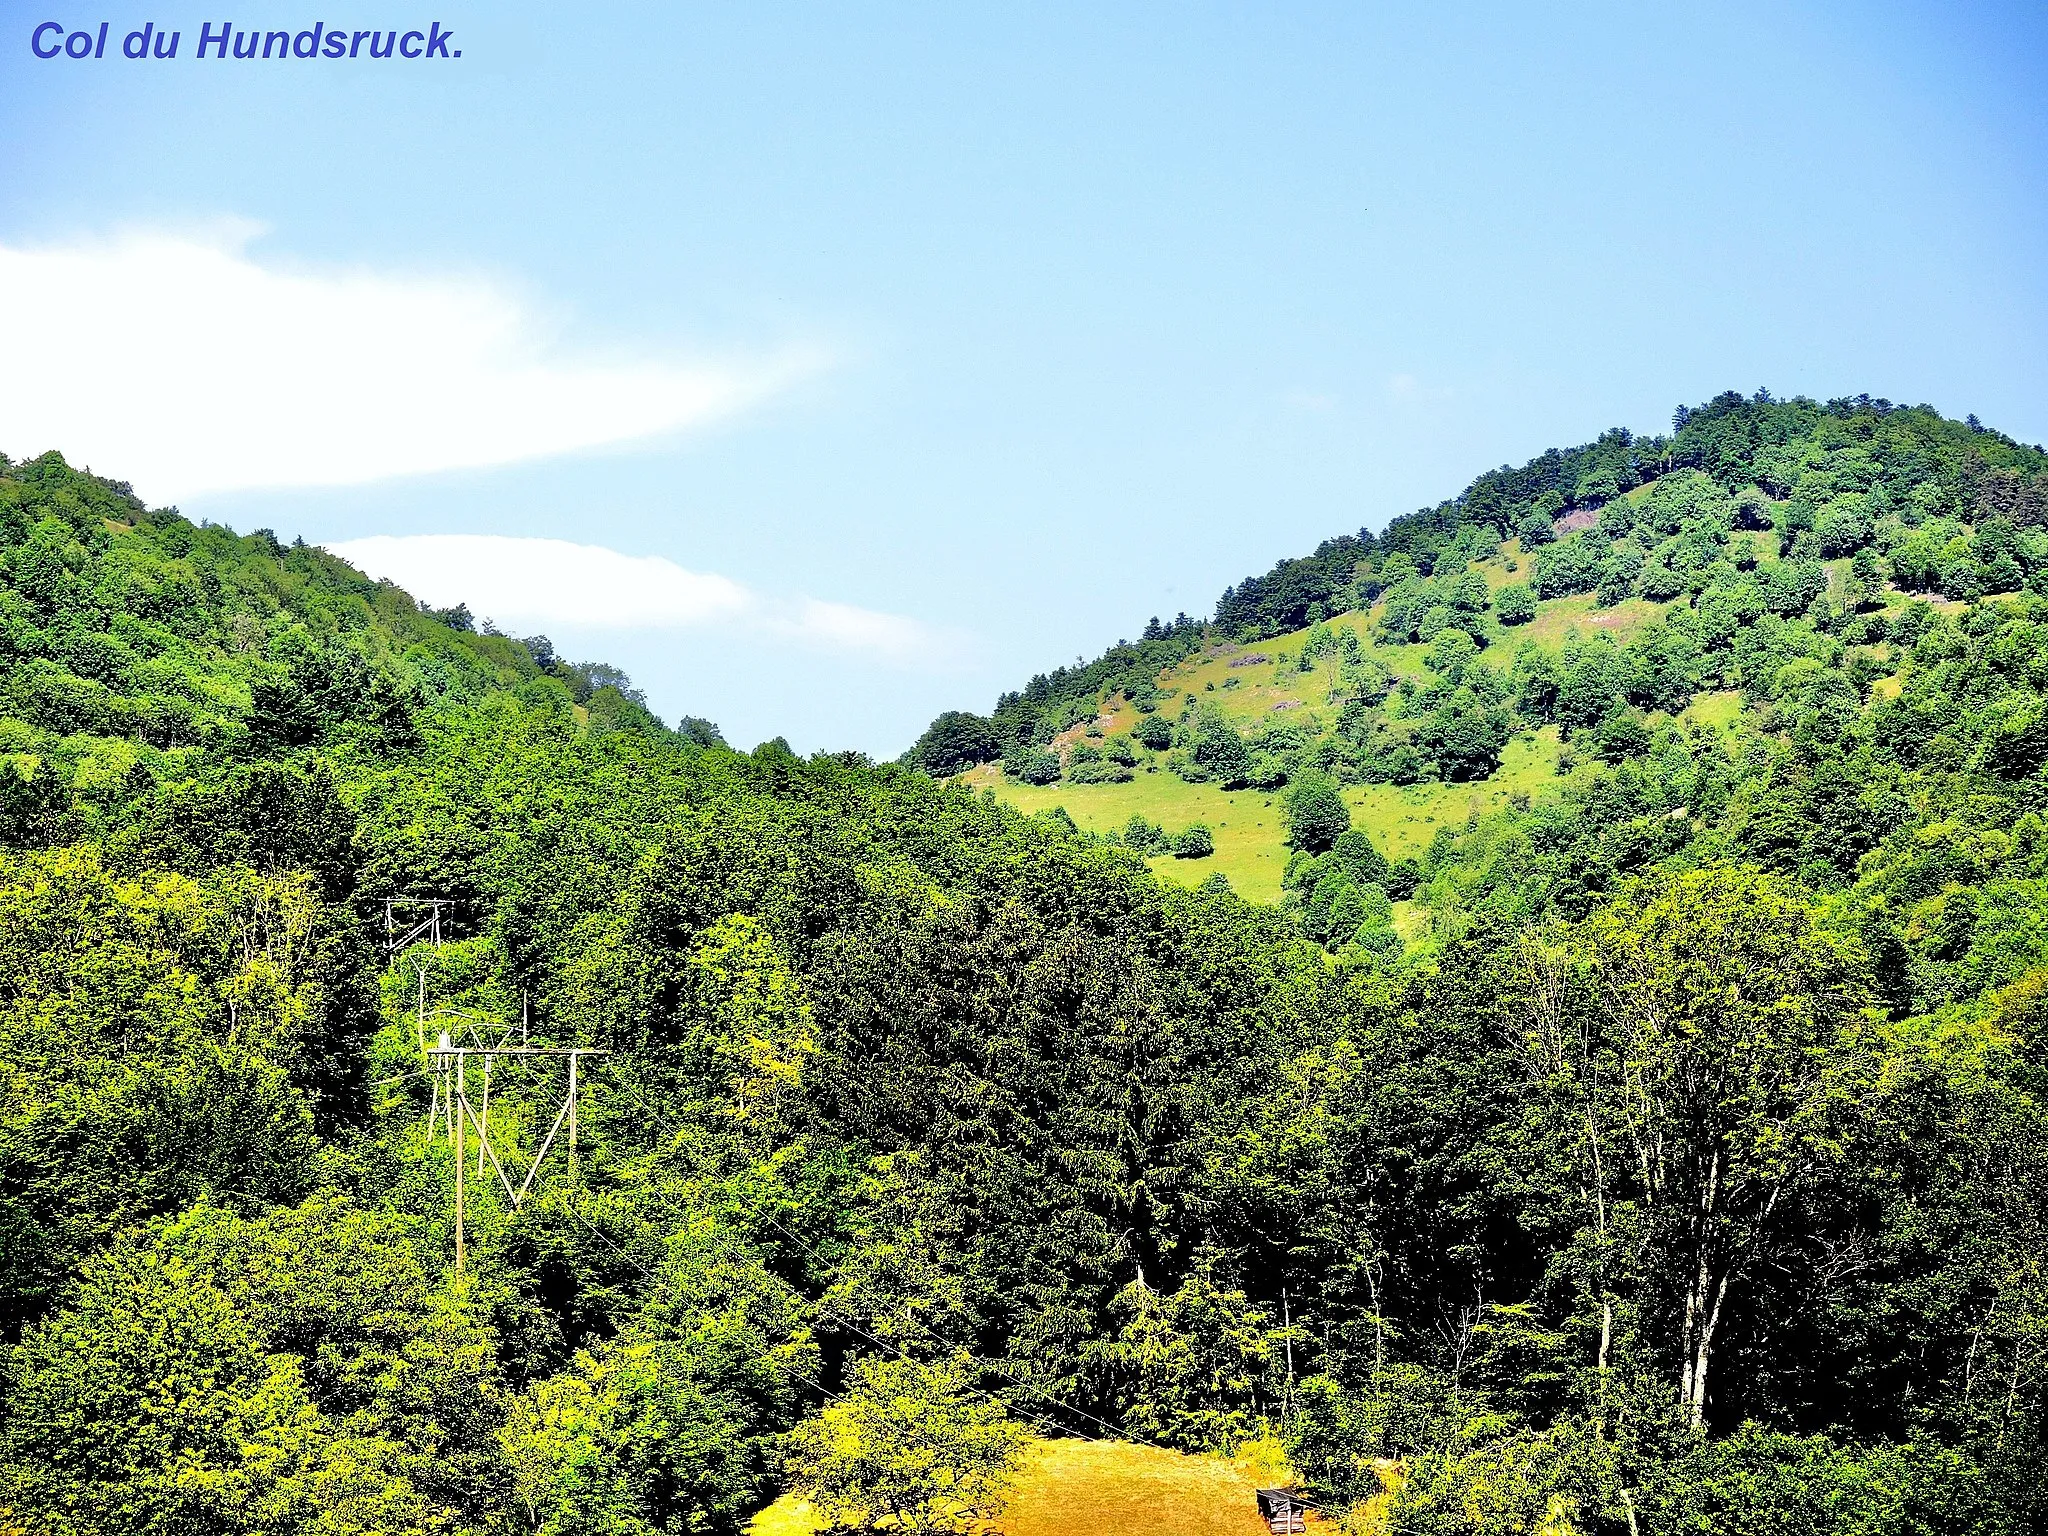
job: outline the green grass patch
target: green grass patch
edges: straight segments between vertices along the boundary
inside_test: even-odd
[[[1140,773],[1125,784],[1028,786],[1004,782],[993,764],[964,777],[968,784],[994,788],[999,798],[1030,814],[1061,806],[1081,829],[1098,834],[1121,831],[1134,813],[1175,832],[1196,821],[1208,824],[1215,839],[1216,853],[1204,859],[1155,858],[1148,863],[1161,877],[1190,887],[1220,871],[1242,897],[1259,902],[1278,903],[1288,855],[1280,795],[1254,790],[1226,791],[1213,784],[1189,784],[1165,771]],[[1531,795],[1556,776],[1560,743],[1554,726],[1509,741],[1499,770],[1489,779],[1468,783],[1354,786],[1343,791],[1355,821],[1390,858],[1421,854],[1440,825],[1462,826],[1471,817],[1499,809],[1513,797]]]
[[[1215,853],[1203,859],[1156,858],[1148,862],[1161,877],[1183,885],[1193,886],[1215,873],[1224,873],[1237,893],[1252,901],[1279,902],[1287,853],[1281,809],[1277,795],[1255,790],[1225,791],[1213,784],[1189,784],[1163,770],[1149,774],[1141,768],[1133,781],[1121,784],[1028,786],[1002,782],[999,769],[983,768],[965,777],[969,784],[993,786],[1001,799],[1030,814],[1062,806],[1080,829],[1098,834],[1121,831],[1134,813],[1175,833],[1194,822],[1206,823],[1215,838]]]
[[[1504,544],[1497,556],[1473,564],[1470,568],[1479,571],[1487,581],[1490,590],[1496,591],[1505,586],[1529,583],[1534,574],[1532,561],[1517,537]]]
[[[1535,620],[1515,631],[1517,639],[1531,640],[1548,649],[1560,646],[1576,631],[1583,640],[1602,633],[1620,644],[1651,626],[1666,614],[1672,605],[1633,597],[1611,607],[1600,608],[1591,593],[1539,602]]]
[[[1122,831],[1134,813],[1175,833],[1194,822],[1206,823],[1215,838],[1215,854],[1195,861],[1164,857],[1148,861],[1161,877],[1188,886],[1221,872],[1247,900],[1279,902],[1288,851],[1279,793],[1188,784],[1158,766],[1164,756],[1145,755],[1156,771],[1141,769],[1130,784],[1029,786],[1007,782],[993,763],[966,775],[966,783],[993,788],[1001,799],[1031,814],[1062,806],[1078,827],[1098,835]],[[1219,712],[1243,733],[1279,719],[1296,722],[1319,734],[1334,726],[1342,706],[1340,668],[1333,657],[1304,674],[1295,666],[1309,631],[1303,629],[1252,644],[1216,646],[1160,673],[1161,711],[1177,719],[1187,696]],[[1343,791],[1355,821],[1390,858],[1419,855],[1443,826],[1458,828],[1535,792],[1556,778],[1562,743],[1554,726],[1511,739],[1494,776],[1479,782],[1354,786]],[[1602,634],[1623,643],[1662,619],[1672,605],[1636,598],[1604,609],[1589,594],[1540,602],[1532,623],[1505,631],[1488,619],[1488,662],[1504,669],[1516,647],[1528,641],[1553,651],[1572,638]],[[1427,679],[1426,645],[1377,643],[1372,638],[1378,607],[1371,613],[1346,613],[1329,620],[1331,627],[1354,632],[1397,679]],[[1530,579],[1531,560],[1513,541],[1496,557],[1474,564],[1493,588]],[[1129,734],[1144,716],[1120,697],[1096,719],[1061,734],[1063,744],[1086,738],[1092,725],[1106,735]],[[1725,730],[1742,711],[1740,693],[1704,694],[1684,713],[1702,725]]]
[[[1697,694],[1679,717],[1715,731],[1724,731],[1732,727],[1743,711],[1743,696],[1739,690],[1727,690]]]
[[[1729,561],[1739,563],[1740,556],[1746,547],[1752,562],[1778,559],[1779,535],[1773,531],[1750,529],[1736,529],[1729,534],[1724,554]]]
[[[1389,859],[1419,855],[1443,825],[1461,829],[1473,815],[1483,816],[1506,805],[1515,796],[1529,796],[1556,777],[1560,746],[1557,729],[1548,725],[1533,733],[1516,737],[1505,748],[1500,769],[1486,780],[1463,783],[1432,782],[1406,786],[1372,785],[1346,788],[1343,795],[1353,811],[1353,825],[1366,832]]]

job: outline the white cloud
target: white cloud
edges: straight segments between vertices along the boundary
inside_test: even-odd
[[[799,599],[792,614],[771,621],[773,626],[803,638],[834,648],[864,651],[903,662],[932,657],[938,638],[929,627],[914,619],[828,601]]]
[[[521,627],[551,622],[606,627],[680,627],[733,618],[749,610],[754,600],[744,587],[722,576],[692,572],[660,556],[631,556],[607,548],[554,539],[480,535],[373,536],[328,546],[333,552],[374,577],[393,581],[425,603],[444,608],[465,601],[478,616]]]
[[[549,350],[534,318],[515,297],[484,279],[289,269],[252,260],[241,247],[253,230],[243,227],[210,237],[144,232],[104,242],[30,248],[0,246],[0,329],[15,364],[0,371],[0,429],[16,454],[60,448],[70,460],[129,481],[150,501],[243,488],[344,485],[425,472],[501,464],[638,439],[704,424],[751,404],[820,364],[818,355],[797,350],[753,361],[575,360]]]
[[[960,655],[960,639],[909,617],[811,598],[784,601],[765,597],[722,575],[693,572],[661,556],[632,556],[608,548],[548,538],[438,534],[371,537],[328,545],[332,552],[376,578],[392,580],[422,602],[441,608],[465,602],[479,619],[488,618],[507,630],[526,632],[560,624],[605,629],[687,629],[711,626],[758,631],[826,649],[848,651],[902,665],[949,668]]]

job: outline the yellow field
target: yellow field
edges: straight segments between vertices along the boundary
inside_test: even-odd
[[[1006,1536],[1268,1536],[1256,1509],[1254,1473],[1242,1462],[1121,1443],[1055,1440],[1034,1445],[1008,1508],[992,1529]],[[801,1501],[785,1496],[755,1518],[750,1536],[813,1536],[819,1527],[814,1511]],[[1317,1521],[1311,1529],[1335,1530]]]

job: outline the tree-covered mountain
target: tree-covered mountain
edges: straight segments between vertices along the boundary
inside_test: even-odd
[[[0,468],[0,947],[0,1528],[47,1532],[731,1532],[855,1425],[975,1418],[1208,1451],[1273,1432],[1332,1512],[1417,1532],[2023,1532],[2041,1528],[2048,1429],[2048,1063],[2044,1063],[2043,600],[2030,594],[2039,454],[1925,413],[1726,400],[1693,415],[1655,459],[1611,440],[1499,489],[1488,517],[1438,512],[1321,562],[1336,588],[1281,574],[1233,589],[1253,628],[1321,618],[1339,691],[1354,660],[1327,621],[1340,587],[1441,662],[1381,691],[1295,774],[1293,907],[1161,884],[1133,851],[900,765],[725,748],[701,721],[669,731],[613,672],[431,612],[319,551],[192,524],[49,457]],[[1449,710],[1549,711],[1589,751],[1559,787],[1446,831],[1400,876],[1325,793]],[[475,1023],[591,1050],[573,1163],[557,1147],[516,1209],[472,1149],[460,1270],[445,1099],[422,1043]],[[1493,663],[1517,625],[1462,578],[1534,515],[1560,536],[1527,556],[1543,572],[1683,572],[1688,585],[1627,645],[1585,644],[1550,677]],[[1036,746],[1048,714],[1148,687],[1218,637],[1179,620],[1028,700],[995,736]],[[504,1057],[486,1113],[498,1149],[530,1158],[547,1137],[560,1080]],[[1408,878],[1429,940],[1393,954],[1332,919],[1340,875],[1358,902]],[[1852,606],[1820,546],[1855,496],[1887,584]],[[1663,706],[1710,685],[1745,696],[1737,728],[1707,732]],[[386,930],[386,900],[445,901],[441,940]],[[1245,770],[1214,734],[1153,749],[1200,773]],[[1812,559],[1828,587],[1781,613],[1767,569]],[[1700,453],[1708,440],[1788,468],[1770,484]],[[1205,715],[1160,692],[1146,718],[1201,734]],[[1895,592],[1919,539],[1939,602]]]
[[[1728,392],[1698,408],[1679,408],[1670,437],[1638,437],[1616,428],[1587,444],[1481,474],[1458,498],[1394,519],[1382,533],[1345,534],[1225,589],[1210,622],[1151,620],[1139,644],[1119,643],[1093,663],[1043,674],[997,702],[973,761],[989,761],[1020,745],[1041,744],[1094,713],[1106,694],[1150,703],[1160,670],[1214,640],[1260,641],[1393,598],[1392,612],[1410,614],[1409,633],[1467,624],[1477,637],[1491,594],[1454,588],[1469,561],[1513,539],[1533,559],[1525,596],[1545,599],[1594,592],[1608,605],[1636,596],[1704,609],[1717,631],[1729,627],[1718,611],[1733,603],[1738,626],[1756,612],[1813,619],[1822,632],[1841,634],[1881,584],[1963,600],[2020,590],[2048,566],[2048,454],[1969,421],[1949,421],[1930,406],[1902,407],[1869,398],[1777,401],[1761,390],[1752,399]],[[942,775],[954,769],[967,716],[954,712],[905,759]],[[1825,562],[1854,560],[1853,580],[1827,590]],[[1774,534],[1761,551],[1729,535],[1754,529]],[[1440,607],[1452,623],[1422,622]]]
[[[1972,888],[2034,878],[2025,858],[1964,861],[1937,879],[1938,847],[1975,829],[2023,841],[2034,836],[2038,774],[2048,758],[2048,680],[2040,660],[2048,603],[2048,455],[1977,425],[1882,401],[1778,402],[1759,392],[1679,412],[1671,438],[1633,439],[1624,432],[1480,477],[1460,498],[1233,586],[1189,649],[1257,668],[1175,697],[1177,667],[1133,686],[1065,674],[1068,690],[1002,758],[1010,777],[1088,783],[1152,771],[1294,797],[1322,786],[1488,784],[1514,742],[1559,737],[1556,778],[1519,789],[1499,811],[1441,824],[1411,870],[1295,837],[1285,888],[1307,932],[1362,962],[1388,960],[1387,900],[1414,899],[1430,945],[1486,914],[1514,924],[1585,916],[1621,878],[1646,869],[1736,859],[1859,906],[1893,1008],[1914,1013],[2015,977],[2033,962],[2031,887],[2012,905],[1947,892],[1952,879]],[[1321,709],[1239,707],[1227,692],[1244,677],[1328,674]],[[1141,721],[1124,735],[1102,731],[1100,718]],[[1108,739],[1077,736],[1069,717]]]

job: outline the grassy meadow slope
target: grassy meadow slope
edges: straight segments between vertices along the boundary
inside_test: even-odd
[[[1286,923],[1225,896],[1163,890],[1130,859],[897,766],[767,744],[745,756],[653,718],[618,672],[427,609],[315,548],[193,523],[49,456],[0,470],[0,1531],[301,1536],[734,1535],[782,1489],[783,1435],[846,1383],[863,1345],[922,1316],[913,1349],[1008,1358],[997,1372],[919,1378],[919,1390],[988,1402],[1002,1383],[1097,1422],[1126,1413],[1131,1393],[1092,1363],[1126,1323],[1111,1305],[1135,1261],[1158,1281],[1249,1219],[1144,1205],[1072,1169],[1117,1165],[1164,1189],[1247,1122],[1286,1055],[1349,1012],[1335,979]],[[559,1137],[563,1074],[497,1055],[496,1089],[466,1119],[495,1164],[531,1170],[525,1198],[458,1162],[429,1110],[477,1091],[426,1058],[428,1039],[505,1040],[592,1050],[567,1155]],[[392,952],[385,899],[442,901],[448,929]],[[1282,1358],[1264,1343],[1239,1396],[1271,1404]],[[1177,1109],[1140,1127],[1102,1106],[1156,1091]],[[1253,1415],[1215,1402],[1233,1434]]]
[[[1283,898],[1282,878],[1290,855],[1281,789],[1226,789],[1215,783],[1189,783],[1167,768],[1165,752],[1146,753],[1130,782],[1026,784],[1006,776],[1000,763],[980,764],[957,778],[1031,814],[1059,807],[1086,833],[1119,835],[1134,815],[1173,831],[1199,821],[1213,831],[1216,851],[1203,858],[1153,857],[1147,863],[1161,878],[1191,886],[1220,873],[1246,899],[1273,904]],[[1505,743],[1497,770],[1474,781],[1344,785],[1341,791],[1354,820],[1389,859],[1420,858],[1440,828],[1462,827],[1577,772],[1586,777],[1593,765],[1568,753],[1557,725],[1521,729]],[[1305,673],[1286,663],[1300,656],[1313,625],[1250,644],[1218,639],[1155,676],[1169,712],[1206,704],[1247,735],[1273,719],[1300,720],[1319,733],[1335,724],[1346,698],[1342,669],[1333,660]],[[1537,602],[1534,620],[1517,628],[1489,625],[1488,661],[1527,645],[1555,655],[1595,635],[1626,643],[1663,618],[1672,605],[1635,598],[1604,609],[1590,593]],[[1427,645],[1389,643],[1374,636],[1386,606],[1383,600],[1368,610],[1330,618],[1324,628],[1357,634],[1363,654],[1384,664],[1395,680],[1430,681]],[[1093,721],[1070,726],[1053,738],[1055,749],[1131,734],[1144,716],[1127,695],[1107,699]],[[1702,693],[1674,717],[1651,712],[1648,724],[1673,718],[1712,729],[1731,730],[1744,707],[1738,690]],[[1527,579],[1528,554],[1512,540],[1496,554],[1466,564],[1494,590]],[[1410,929],[1418,920],[1406,902],[1397,905],[1397,928]]]
[[[1134,814],[1174,830],[1199,820],[1213,830],[1218,851],[1204,859],[1162,855],[1147,861],[1162,879],[1193,886],[1219,873],[1250,901],[1277,901],[1289,851],[1279,792],[1190,783],[1163,768],[1163,753],[1151,757],[1127,784],[1021,784],[990,763],[961,774],[962,780],[1028,812],[1062,807],[1082,831],[1117,835]],[[1219,640],[1156,675],[1158,692],[1190,702],[1207,702],[1244,732],[1271,719],[1302,719],[1321,732],[1341,710],[1344,686],[1336,666],[1282,672],[1273,657],[1298,657],[1310,630],[1299,629],[1250,646]],[[1391,858],[1419,857],[1439,828],[1497,809],[1517,795],[1527,797],[1559,773],[1559,734],[1552,726],[1514,736],[1501,753],[1499,771],[1476,783],[1350,784],[1342,790],[1356,824]],[[1625,640],[1661,615],[1661,606],[1638,601],[1599,611],[1587,595],[1539,603],[1535,621],[1514,638],[1554,650],[1588,632]],[[1430,679],[1426,645],[1385,645],[1371,635],[1384,603],[1366,613],[1336,616],[1328,627],[1357,634],[1363,647],[1399,678]],[[1142,716],[1127,696],[1113,696],[1092,723],[1070,726],[1054,738],[1061,747],[1132,732]],[[1507,545],[1499,555],[1468,564],[1495,589],[1517,580],[1522,558],[1521,545]]]
[[[649,715],[620,674],[428,609],[311,548],[194,524],[48,457],[0,471],[0,1527],[61,1536],[735,1536],[792,1490],[881,1504],[861,1465],[916,1465],[940,1430],[975,1457],[1009,1419],[1144,1443],[1047,1445],[1007,1530],[1256,1531],[1230,1449],[1276,1436],[1309,1490],[1358,1532],[2016,1536],[2048,1529],[2048,1103],[2048,455],[1925,411],[1735,400],[1649,445],[1616,436],[1495,479],[1376,538],[1345,538],[1227,592],[1213,623],[1182,619],[929,734],[916,767],[766,744],[745,756]],[[525,1200],[454,1155],[439,1026],[591,1053],[577,1133],[543,1158],[563,1079],[506,1067],[465,1122],[533,1171]],[[451,931],[389,952],[383,897],[446,901]],[[1137,857],[1199,813],[1220,847],[1151,878]],[[997,802],[1000,793],[1115,825],[1124,847]],[[1269,882],[1277,864],[1284,909],[1238,900],[1205,870]],[[939,782],[1004,758],[1003,787]],[[1278,864],[1281,812],[1304,847]]]

